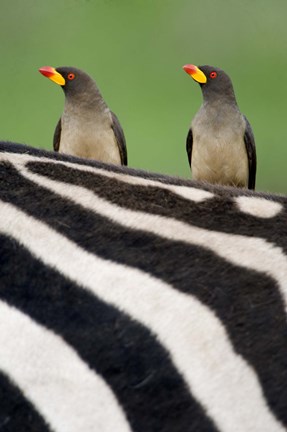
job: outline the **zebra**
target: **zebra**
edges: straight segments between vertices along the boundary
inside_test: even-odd
[[[287,430],[287,343],[286,320],[287,286],[287,197],[207,184],[68,156],[9,142],[0,142],[0,431],[81,432],[216,432],[279,432]]]

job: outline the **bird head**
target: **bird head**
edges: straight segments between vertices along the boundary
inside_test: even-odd
[[[83,71],[74,67],[58,67],[56,68],[48,66],[45,66],[38,69],[40,73],[48,78],[52,81],[61,86],[64,92],[67,97],[78,97],[81,95],[98,92],[95,82],[90,76]]]
[[[204,98],[206,99],[218,97],[223,98],[225,97],[230,98],[235,98],[234,93],[233,86],[231,81],[229,77],[224,71],[219,68],[211,66],[206,65],[197,67],[197,66],[191,64],[183,65],[183,68],[187,74],[191,76],[194,80],[200,84]]]

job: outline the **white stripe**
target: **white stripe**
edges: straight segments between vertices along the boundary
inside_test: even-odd
[[[240,211],[251,215],[256,217],[265,218],[272,218],[276,216],[284,209],[281,203],[265,199],[261,197],[255,197],[241,196],[234,199]]]
[[[81,249],[66,238],[50,229],[44,224],[18,210],[9,204],[0,203],[0,230],[18,240],[45,263],[53,267],[82,286],[90,290],[105,301],[114,305],[151,329],[165,347],[169,350],[172,360],[182,374],[193,394],[201,403],[222,432],[244,432],[248,431],[273,432],[283,432],[283,428],[271,414],[266,404],[256,375],[247,363],[233,351],[224,328],[214,313],[191,296],[177,291],[168,285],[140,271],[101,259]]]
[[[41,157],[32,156],[27,154],[22,154],[0,153],[0,160],[8,160],[14,163],[19,168],[27,162],[48,162],[66,166],[78,171],[85,172],[90,172],[94,174],[97,174],[112,178],[128,184],[149,187],[157,187],[168,190],[186,199],[196,202],[201,202],[211,198],[215,195],[205,190],[198,189],[188,186],[182,186],[166,184],[152,179],[138,177],[130,173],[126,174],[122,173],[110,172],[106,170],[98,168],[69,162],[59,161],[58,160]]]
[[[24,176],[38,184],[43,186],[62,196],[66,197],[82,206],[106,217],[126,227],[146,231],[171,240],[186,242],[203,247],[212,251],[226,260],[238,266],[247,268],[270,275],[273,279],[277,281],[287,310],[287,258],[282,249],[265,240],[260,238],[229,234],[196,227],[174,219],[131,210],[117,206],[99,197],[93,192],[82,187],[72,185],[58,181],[53,181],[46,177],[32,173],[25,167],[21,167],[20,170]]]
[[[109,432],[113,431],[130,432],[131,430],[113,394],[101,377],[96,375],[79,357],[75,351],[58,336],[35,322],[21,312],[0,301],[0,367],[17,385],[45,419],[55,432],[85,432],[89,431],[100,432]]]

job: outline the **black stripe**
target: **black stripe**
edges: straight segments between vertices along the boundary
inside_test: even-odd
[[[28,251],[3,235],[0,239],[1,249],[1,263],[0,294],[2,299],[30,316],[35,320],[59,334],[78,351],[79,355],[95,370],[104,377],[113,390],[125,411],[133,431],[150,432],[198,431],[199,423],[201,431],[211,432],[217,430],[197,402],[190,395],[182,378],[173,365],[167,352],[147,329],[115,308],[108,305],[32,257]],[[11,273],[12,262],[15,265]]]
[[[165,175],[158,173],[151,173],[143,170],[122,166],[111,165],[99,161],[88,159],[84,159],[56,152],[53,152],[41,149],[37,149],[23,144],[17,144],[10,142],[0,142],[0,153],[25,154],[39,158],[46,158],[59,161],[72,163],[79,166],[77,167],[86,166],[104,169],[104,171],[128,174],[134,176],[141,178],[147,178],[159,181],[166,184],[183,185],[185,184],[191,186],[190,180],[186,180],[175,177]],[[197,187],[200,187],[200,183],[197,183]]]
[[[27,165],[32,172],[60,181],[75,185],[82,186],[117,205],[131,209],[173,218],[198,227],[225,233],[263,238],[279,246],[287,253],[287,199],[281,202],[284,209],[276,216],[270,219],[263,219],[238,211],[232,197],[220,196],[207,200],[199,204],[185,199],[167,190],[156,187],[149,187],[132,185],[104,176],[82,171],[80,172],[60,164],[30,162]]]
[[[11,142],[0,142],[0,153],[26,154],[40,158],[47,158],[61,162],[69,162],[79,166],[86,166],[103,169],[110,172],[122,173],[137,177],[158,181],[164,184],[186,186],[208,191],[215,194],[225,197],[229,195],[230,197],[245,196],[251,197],[254,196],[259,197],[286,204],[286,197],[278,195],[261,192],[256,192],[246,189],[224,186],[213,185],[209,183],[187,179],[169,175],[165,175],[160,173],[155,173],[144,170],[121,166],[111,165],[95,160],[79,158],[74,156],[67,155],[36,148],[22,144],[18,144]]]
[[[26,399],[19,388],[13,383],[9,379],[6,375],[0,372],[0,431],[3,432],[51,432],[52,430],[34,407],[31,402]]]
[[[181,291],[195,295],[213,310],[224,324],[236,351],[244,357],[256,370],[269,405],[281,421],[287,424],[287,337],[284,304],[275,281],[266,275],[230,264],[204,248],[164,239],[142,231],[130,230],[89,211],[25,179],[10,168],[13,179],[14,188],[11,188],[7,172],[2,181],[2,198],[18,206],[30,214],[42,220],[87,250],[104,258],[141,269],[165,281]],[[109,188],[111,183],[102,183],[103,188]],[[134,201],[140,197],[133,197]],[[215,213],[210,216],[217,217]]]

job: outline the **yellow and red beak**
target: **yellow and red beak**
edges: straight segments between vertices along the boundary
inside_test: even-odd
[[[61,85],[61,86],[65,85],[65,80],[63,76],[58,72],[57,72],[55,68],[49,66],[45,66],[40,68],[39,67],[39,72],[57,84]]]
[[[196,66],[191,64],[186,64],[188,65],[184,65],[183,68],[187,74],[189,74],[196,82],[201,83],[203,84],[207,82],[207,78],[205,74]]]

